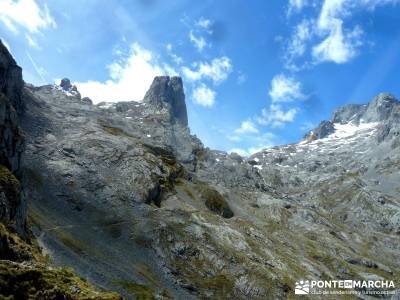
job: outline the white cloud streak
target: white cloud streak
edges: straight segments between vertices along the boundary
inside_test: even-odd
[[[351,2],[347,0],[325,0],[320,13],[317,24],[317,33],[321,36],[325,36],[325,38],[317,45],[312,48],[312,55],[316,62],[332,61],[338,64],[345,63],[356,56],[358,47],[362,45],[361,37],[362,35],[362,31],[360,27],[356,26],[351,30],[345,30],[343,27],[343,18],[349,15],[350,13]]]
[[[176,75],[175,70],[168,65],[158,62],[152,52],[142,47],[137,43],[133,43],[130,47],[128,58],[121,59],[112,63],[108,66],[109,74],[109,79],[103,82],[96,81],[78,82],[75,83],[83,96],[89,97],[96,103],[107,101],[141,101],[155,76],[168,75]]]
[[[325,0],[321,3],[314,0],[289,0],[288,5],[288,16],[299,12],[306,7],[319,8],[317,15],[304,19],[298,24],[287,42],[284,58],[286,62],[285,67],[290,70],[296,71],[325,62],[332,62],[338,64],[346,63],[358,55],[364,39],[364,31],[360,25],[355,25],[350,29],[346,24],[346,20],[352,15],[355,10],[366,10],[373,11],[376,7],[391,4],[393,5],[400,4],[400,0]],[[300,65],[295,62],[296,59],[307,55],[310,54],[310,61],[307,60]]]
[[[193,92],[192,93],[193,102],[204,107],[208,107],[209,108],[213,106],[214,106],[215,102],[216,92],[207,87],[204,83],[201,83],[198,87],[194,88]]]
[[[268,108],[264,108],[261,113],[261,117],[257,117],[257,122],[261,125],[270,126],[274,128],[279,128],[283,127],[286,123],[290,123],[294,121],[295,117],[298,112],[298,108],[292,108],[287,110],[283,110],[281,106],[276,104],[271,104]]]
[[[248,120],[241,122],[241,126],[234,131],[235,134],[244,134],[253,133],[257,133],[259,132],[255,125],[252,121]]]
[[[213,59],[211,63],[205,62],[196,63],[196,69],[194,70],[187,67],[183,67],[182,70],[183,75],[190,81],[192,82],[204,79],[208,79],[212,80],[214,84],[219,84],[227,79],[228,76],[231,72],[233,67],[229,58],[225,56]]]
[[[43,84],[46,84],[47,82],[47,81],[44,77],[46,74],[47,73],[45,69],[41,67],[38,66],[32,57],[29,52],[26,52],[26,54],[28,58],[32,64],[33,67],[35,71],[41,80],[42,80]]]
[[[302,84],[291,77],[288,77],[282,74],[279,74],[274,77],[271,82],[271,87],[269,91],[269,94],[271,98],[273,103],[284,102],[290,102],[296,100],[301,100],[306,98],[302,91]]]
[[[16,1],[8,0],[0,0],[0,21],[10,30],[15,33],[18,33],[21,28],[31,33],[39,33],[43,29],[52,28],[56,28],[57,25],[54,19],[51,15],[49,10],[46,4],[40,6],[33,0],[20,0]]]
[[[206,41],[204,37],[200,36],[196,36],[193,32],[192,29],[189,33],[189,38],[195,48],[200,52],[202,52],[204,48],[209,46],[209,45]]]

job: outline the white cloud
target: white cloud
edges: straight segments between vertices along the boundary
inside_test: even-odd
[[[276,104],[271,104],[268,108],[264,108],[262,111],[262,116],[257,118],[257,122],[262,125],[267,125],[273,127],[273,128],[282,127],[286,124],[284,123],[289,123],[293,122],[298,110],[297,108],[292,108],[287,110],[283,110],[281,106]]]
[[[324,0],[320,2],[313,0],[289,0],[288,5],[288,16],[295,12],[299,12],[306,6],[320,9],[316,16],[312,16],[298,24],[288,41],[284,56],[286,68],[295,71],[321,63],[326,62],[331,62],[339,64],[345,63],[357,56],[364,39],[363,29],[358,25],[351,27],[346,26],[346,22],[352,15],[355,10],[366,10],[373,11],[376,7],[391,4],[393,5],[400,4],[400,0]],[[310,54],[311,60],[304,60],[299,67],[295,59],[306,55]]]
[[[51,15],[49,10],[46,4],[41,7],[33,0],[20,0],[16,1],[8,0],[0,0],[0,21],[10,30],[15,33],[19,33],[19,28],[23,28],[31,33],[38,33],[42,29],[52,28],[56,28],[57,24]]]
[[[181,57],[177,55],[173,52],[173,48],[172,43],[171,45],[170,43],[166,45],[167,52],[168,54],[177,65],[179,65],[183,63],[183,61],[182,57]]]
[[[245,157],[250,155],[250,154],[247,150],[239,148],[234,148],[230,150],[227,152],[232,153],[236,153],[240,155],[240,156],[244,156]]]
[[[103,101],[130,101],[132,100],[141,101],[155,76],[166,75],[176,75],[175,69],[166,64],[159,63],[154,56],[151,51],[144,49],[138,43],[134,43],[130,46],[128,57],[114,62],[108,66],[110,79],[103,82],[95,81],[79,82],[75,83],[83,96],[90,97],[95,104]]]
[[[235,130],[235,134],[240,134],[253,133],[257,133],[259,132],[255,125],[252,121],[248,120],[242,122],[240,127]]]
[[[232,72],[232,66],[231,62],[229,58],[225,56],[222,57],[213,59],[211,63],[203,62],[196,64],[197,70],[193,70],[187,67],[183,67],[182,70],[183,75],[190,81],[197,81],[203,79],[208,79],[212,80],[214,84],[218,84],[222,82],[227,79],[228,75]]]
[[[362,45],[361,37],[362,35],[362,31],[360,27],[355,27],[351,32],[344,33],[342,26],[340,21],[335,26],[330,32],[327,38],[317,45],[313,47],[312,52],[313,57],[316,62],[320,62],[329,61],[334,62],[338,64],[346,63],[347,62],[357,55],[357,48]]]
[[[238,142],[242,140],[242,138],[236,135],[228,135],[227,138],[228,139],[235,142]]]
[[[32,57],[29,52],[26,52],[26,54],[32,65],[39,78],[40,78],[43,84],[46,84],[48,82],[45,78],[46,74],[47,76],[47,71],[42,67],[38,66],[34,59]]]
[[[237,80],[237,84],[240,85],[246,82],[247,80],[247,75],[240,71],[238,73]]]
[[[282,74],[279,74],[274,77],[271,82],[271,87],[269,91],[269,95],[274,103],[281,102],[290,102],[294,100],[300,99],[304,99],[307,97],[303,93],[301,83],[297,81],[292,77],[288,77]]]
[[[212,26],[213,22],[210,20],[203,17],[201,17],[195,24],[196,26],[208,31],[210,34],[211,32],[209,32],[211,26]]]
[[[247,150],[250,155],[252,155],[263,150],[267,148],[269,148],[273,146],[272,144],[263,144],[253,147],[251,147]]]
[[[332,61],[339,64],[347,62],[357,54],[357,49],[362,43],[361,39],[362,31],[360,27],[356,26],[351,30],[345,30],[343,27],[343,18],[350,15],[351,7],[354,3],[348,0],[325,0],[320,13],[317,24],[317,31],[320,36],[325,36],[325,38],[317,45],[312,48],[312,55],[316,62]]]
[[[200,85],[193,90],[192,96],[193,100],[195,103],[205,107],[212,107],[215,103],[216,92],[207,87],[204,83],[201,83]]]
[[[28,42],[29,46],[38,50],[42,49],[39,47],[41,46],[39,46],[34,38],[28,34],[25,35],[25,36]]]
[[[199,52],[204,51],[202,50],[206,47],[209,47],[209,45],[206,41],[204,37],[200,36],[196,36],[193,32],[192,29],[189,33],[189,38],[193,45]]]
[[[308,4],[308,1],[306,0],[289,0],[288,9],[288,15],[291,15],[292,13],[296,13],[300,12],[303,8],[304,7]]]
[[[314,33],[314,23],[312,20],[304,19],[295,27],[293,34],[289,40],[285,55],[286,67],[290,69],[296,69],[296,66],[294,66],[293,61],[297,58],[303,56],[306,52],[307,48],[307,44],[311,39]]]
[[[234,152],[242,156],[249,156],[258,152],[262,151],[263,149],[272,147],[274,144],[273,140],[275,139],[275,135],[271,133],[267,132],[267,133],[262,134],[251,138],[251,139],[246,140],[251,144],[249,145],[254,144],[246,149],[242,148],[234,148],[227,152],[232,153]]]
[[[400,3],[400,0],[359,0],[360,4],[366,7],[366,8],[370,10],[373,10],[377,7],[375,6],[391,4],[395,5]]]

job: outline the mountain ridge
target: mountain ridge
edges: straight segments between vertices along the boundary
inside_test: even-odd
[[[177,78],[157,77],[145,97],[146,101],[94,105],[72,92],[69,84],[66,90],[56,85],[37,87],[25,84],[22,95],[25,108],[19,122],[26,135],[26,148],[22,161],[24,194],[20,198],[28,204],[28,213],[34,236],[56,267],[71,266],[81,276],[96,286],[117,292],[129,299],[140,299],[144,292],[147,297],[163,299],[293,299],[295,281],[325,279],[394,280],[398,286],[400,243],[399,165],[398,105],[385,96],[380,97],[368,108],[348,108],[333,117],[332,127],[321,130],[319,138],[265,149],[247,158],[206,148],[188,129],[182,81]],[[361,109],[370,122],[350,123],[352,116]],[[390,112],[385,108],[387,98],[392,108]],[[84,295],[74,293],[78,299]]]

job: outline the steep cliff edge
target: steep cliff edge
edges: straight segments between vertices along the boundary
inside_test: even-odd
[[[25,176],[21,168],[25,146],[25,137],[20,127],[19,116],[24,115],[24,99],[22,71],[0,40],[0,297],[6,299],[121,299],[116,293],[100,293],[96,291],[85,281],[75,276],[71,270],[65,269],[53,269],[30,233],[30,229],[27,223],[26,199],[23,195]]]
[[[24,137],[19,125],[18,114],[23,112],[22,91],[23,85],[21,68],[17,66],[15,62],[4,45],[0,41],[0,169],[0,221],[20,234],[25,237],[26,209],[25,205],[21,198],[21,187],[19,181],[21,178],[21,174],[20,170],[22,153],[24,149]]]

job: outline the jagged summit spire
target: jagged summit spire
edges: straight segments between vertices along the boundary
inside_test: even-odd
[[[154,78],[152,83],[143,100],[145,102],[154,105],[162,107],[168,106],[171,112],[172,121],[176,122],[184,126],[188,125],[187,111],[186,108],[185,97],[182,80],[180,77],[172,76],[174,77],[164,76],[158,76]]]
[[[64,89],[62,90],[69,91],[71,88],[72,90],[72,86],[70,80],[71,79],[65,78],[63,78],[60,83],[60,86]]]
[[[59,85],[63,92],[65,92],[67,95],[72,96],[79,97],[77,98],[81,99],[81,95],[78,90],[76,86],[77,85],[72,85],[70,79],[66,78],[63,78],[60,83]],[[89,100],[84,102],[88,102],[89,104]],[[90,101],[90,102],[92,101],[88,98]],[[86,96],[85,98],[87,98]]]

